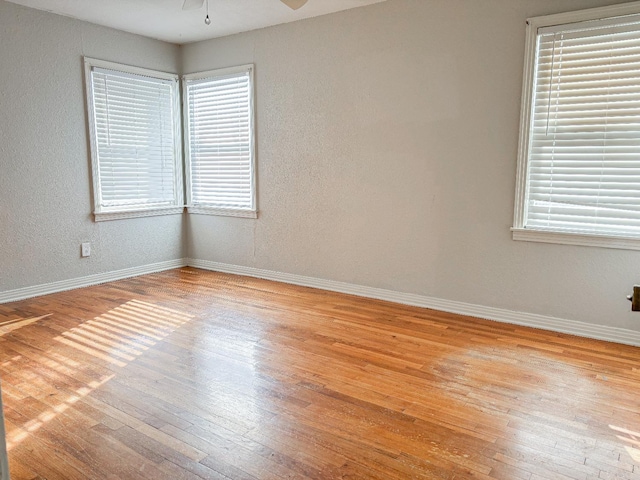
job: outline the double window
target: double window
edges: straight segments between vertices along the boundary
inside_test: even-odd
[[[85,62],[91,146],[95,215],[96,221],[182,212],[184,207],[181,119],[179,76],[86,58]],[[185,76],[183,81],[187,200],[189,212],[252,217],[256,218],[252,66],[247,66]]]
[[[526,62],[514,228],[513,239],[640,249],[640,17],[637,6],[622,6],[536,18],[528,20],[527,58]]]

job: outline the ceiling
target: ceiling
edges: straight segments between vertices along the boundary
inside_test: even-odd
[[[89,22],[174,43],[181,44],[204,40],[322,15],[381,2],[386,0],[309,0],[307,4],[295,12],[277,0],[209,0],[209,14],[212,21],[208,27],[204,22],[206,11],[205,7],[196,10],[182,11],[183,0],[7,0],[14,3],[29,7],[83,20]]]

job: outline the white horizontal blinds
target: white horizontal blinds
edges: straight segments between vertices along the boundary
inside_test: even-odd
[[[537,65],[529,152],[526,227],[601,234],[640,235],[640,27],[638,16],[595,22],[588,22],[538,30]]]
[[[228,75],[186,81],[191,184],[191,205],[236,210],[254,210],[253,179],[253,166],[251,92],[251,75],[248,69],[241,72]]]
[[[176,205],[175,167],[176,141],[174,126],[174,81],[149,77],[93,67],[91,73],[93,91],[94,123],[99,173],[100,209],[112,209],[138,207],[146,208]]]

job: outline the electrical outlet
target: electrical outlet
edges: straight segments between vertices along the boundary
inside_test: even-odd
[[[91,254],[91,246],[90,242],[85,242],[81,244],[81,256],[84,257],[89,257]]]

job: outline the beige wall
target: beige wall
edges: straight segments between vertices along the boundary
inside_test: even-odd
[[[640,316],[631,314],[625,296],[640,279],[640,252],[586,247],[513,242],[511,235],[526,17],[621,2],[590,0],[390,0],[382,4],[182,47],[182,69],[184,73],[255,62],[256,75],[259,220],[193,215],[187,219],[189,257],[285,272],[507,309],[640,330]]]
[[[92,202],[82,55],[176,73],[179,67],[179,47],[165,43],[14,5],[0,0],[0,291],[41,284],[180,258],[183,254],[182,215],[95,223],[92,218]],[[80,259],[80,243],[84,241],[92,241],[92,257]]]

